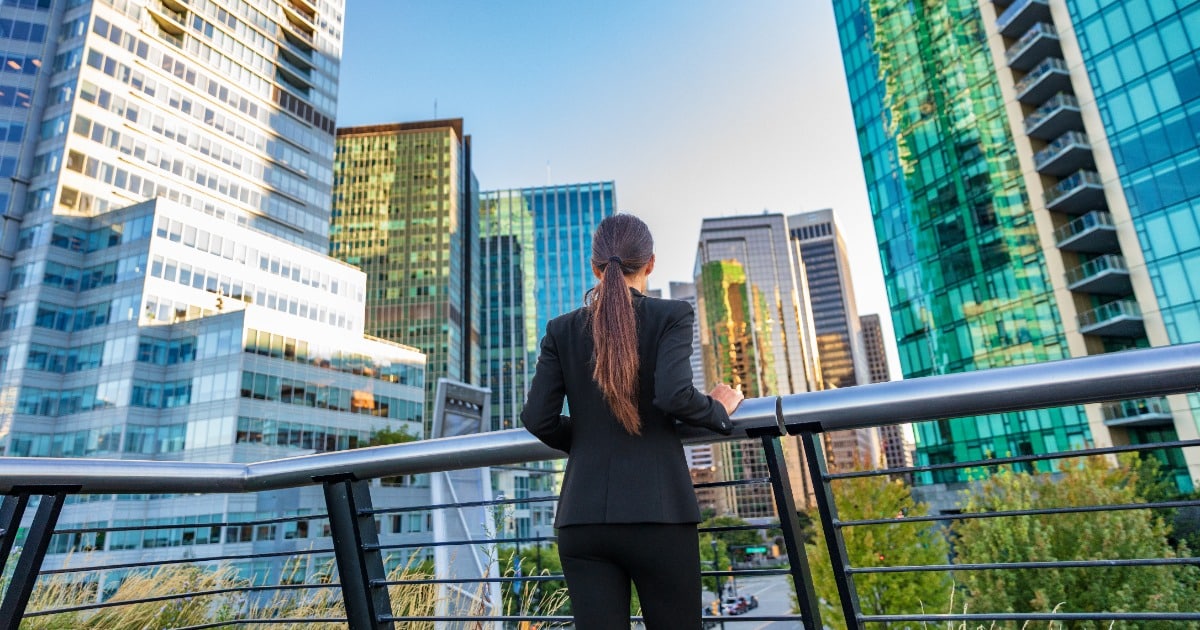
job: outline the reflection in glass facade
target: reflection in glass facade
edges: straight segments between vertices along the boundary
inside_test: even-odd
[[[719,381],[741,387],[747,397],[757,397],[813,391],[820,388],[820,373],[816,361],[815,337],[803,276],[798,275],[785,217],[779,214],[756,215],[705,219],[702,224],[695,271],[698,318],[705,376],[709,389]],[[763,477],[767,471],[760,444],[753,441],[735,441],[721,444],[717,475],[727,480]],[[772,516],[775,510],[768,488],[745,486],[726,490],[725,504],[743,518]],[[792,438],[784,440],[784,456],[790,471],[800,480],[793,488],[799,505],[808,505],[810,488],[799,442]]]
[[[492,389],[492,429],[516,427],[535,366],[541,337],[549,320],[583,305],[585,292],[596,283],[590,265],[592,234],[603,219],[615,213],[615,190],[612,182],[603,182],[483,192],[480,203],[480,257],[481,367],[483,383]],[[555,491],[556,473],[539,474],[528,469],[562,470],[558,462],[531,463],[527,470],[493,471],[493,489],[511,497],[544,496]],[[552,535],[554,505],[535,503],[516,507],[511,517],[516,535]]]
[[[473,272],[478,256],[478,188],[470,167],[470,137],[464,136],[462,119],[339,128],[334,168],[333,218],[330,230],[330,255],[359,268],[367,274],[366,334],[416,347],[427,355],[426,418],[431,418],[437,380],[442,377],[469,383],[479,383],[478,279]]]
[[[910,377],[1196,341],[1200,310],[1194,287],[1200,262],[1200,173],[1197,51],[1200,11],[1193,2],[1087,0],[1067,3],[1021,2],[914,4],[884,0],[835,0],[834,4],[902,365]],[[1085,444],[1139,443],[1197,437],[1198,398],[1178,396],[917,425],[917,464],[1005,455],[1062,451]],[[1159,452],[1178,487],[1187,491],[1200,476],[1200,453]],[[962,480],[958,477],[918,475],[918,482]]]
[[[615,213],[615,190],[612,182],[515,189],[483,192],[480,205],[481,344],[483,380],[493,391],[493,421],[497,428],[513,428],[517,423],[535,364],[540,339],[549,320],[584,305],[585,293],[596,283],[590,267],[591,238],[600,221]]]
[[[1059,359],[1069,356],[1066,337],[1014,142],[984,24],[975,0],[953,0],[942,3],[913,3],[890,0],[834,0],[834,5],[868,190],[904,377],[908,378]],[[1083,409],[1075,407],[916,424],[918,464],[1065,450],[1081,446],[1092,439]],[[949,473],[917,481],[954,481],[960,478]]]

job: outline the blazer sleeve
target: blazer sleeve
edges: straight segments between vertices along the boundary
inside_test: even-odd
[[[665,413],[687,424],[704,428],[726,435],[732,434],[733,427],[725,408],[707,395],[696,390],[694,386],[690,358],[693,348],[693,327],[695,316],[690,306],[680,301],[681,308],[672,313],[660,339],[655,371],[655,387],[653,404]]]
[[[530,389],[520,417],[526,429],[548,446],[569,453],[572,439],[572,427],[570,417],[561,415],[565,394],[565,383],[554,338],[547,325],[547,331],[541,342],[541,347]]]

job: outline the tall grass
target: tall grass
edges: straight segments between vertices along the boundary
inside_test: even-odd
[[[104,608],[26,617],[21,624],[22,630],[75,630],[81,628],[103,628],[107,630],[143,630],[255,619],[321,619],[344,618],[346,614],[340,588],[335,586],[280,590],[263,599],[250,595],[244,590],[252,585],[252,580],[239,577],[236,570],[229,566],[165,565],[152,570],[128,575],[105,603],[130,602]],[[27,607],[28,613],[95,604],[97,585],[80,583],[62,574],[40,579]],[[393,616],[433,616],[438,603],[438,584],[396,584],[388,587]],[[434,578],[428,566],[420,566],[410,563],[389,573],[388,581],[410,581]],[[299,621],[283,626],[291,630],[344,630],[345,623]],[[405,622],[403,627],[415,630],[432,630],[433,622]],[[232,623],[221,628],[230,630],[243,627]],[[563,592],[556,606],[566,597]]]

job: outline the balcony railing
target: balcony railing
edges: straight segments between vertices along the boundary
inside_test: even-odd
[[[1104,254],[1066,271],[1066,281],[1069,290],[1090,293],[1116,295],[1126,295],[1130,293],[1131,287],[1128,269],[1122,256],[1115,254]]]
[[[1047,0],[1016,0],[1005,11],[998,16],[996,23],[997,29],[1003,36],[1013,38],[1024,32],[1034,23],[1049,21],[1051,16]]]
[[[1051,140],[1070,130],[1078,130],[1082,128],[1082,120],[1079,102],[1072,94],[1059,93],[1042,104],[1024,120],[1024,127],[1026,135],[1047,140]]]
[[[1097,171],[1081,170],[1062,180],[1044,193],[1046,207],[1051,210],[1075,214],[1080,214],[1094,208],[1105,205],[1104,188]]]
[[[508,622],[569,623],[570,616],[532,612],[487,612],[502,587],[562,580],[560,573],[486,574],[473,580],[429,576],[420,571],[385,574],[385,553],[416,547],[382,541],[378,523],[391,515],[443,509],[485,509],[555,500],[550,496],[444,504],[374,507],[372,479],[525,464],[564,457],[520,429],[244,464],[80,459],[0,458],[0,567],[16,556],[0,608],[0,629],[11,630],[26,618],[100,614],[150,604],[156,609],[199,601],[203,612],[205,599],[235,594],[246,607],[221,607],[223,618],[188,626],[202,628],[292,622],[344,622],[354,630],[404,627],[411,622],[476,622],[489,629]],[[1087,558],[1034,562],[855,566],[847,552],[843,530],[924,524],[938,531],[948,515],[890,515],[876,519],[840,519],[832,485],[850,478],[1002,466],[1025,466],[1088,454],[1109,454],[1200,447],[1197,440],[1052,453],[859,472],[830,472],[824,460],[823,433],[964,416],[975,427],[975,416],[1115,400],[1144,399],[1200,391],[1200,344],[1189,344],[746,401],[735,415],[736,434],[725,439],[693,428],[680,431],[689,444],[735,439],[760,444],[770,475],[733,484],[768,483],[771,487],[788,560],[787,568],[702,571],[705,578],[776,575],[789,577],[801,610],[794,614],[748,614],[731,621],[798,621],[808,628],[822,628],[822,614],[798,520],[780,439],[796,435],[809,455],[805,463],[838,595],[831,601],[845,616],[845,627],[860,630],[868,624],[899,622],[940,625],[950,622],[1094,621],[1105,627],[1114,621],[1200,622],[1195,606],[1174,613],[1139,610],[1077,610],[1061,605],[1048,612],[956,611],[863,611],[855,584],[873,574],[979,571],[1109,571],[1115,566],[1200,566],[1196,557],[1108,557],[1109,549],[1089,550]],[[260,558],[269,554],[136,559],[100,566],[73,566],[43,572],[42,563],[56,534],[81,549],[110,547],[119,534],[188,527],[193,544],[223,534],[250,542],[257,527],[293,526],[306,519],[306,531],[328,528],[311,547],[281,553],[293,557],[327,556],[330,566],[309,580],[263,584],[235,580],[219,587],[198,578],[220,570],[196,573],[177,593],[125,600],[87,591],[81,583],[63,592],[85,596],[61,607],[26,608],[39,577],[152,570],[167,563],[212,566],[231,559]],[[54,530],[67,497],[90,494],[196,494],[260,492],[290,488],[320,489],[327,509],[322,513],[223,523],[170,524],[151,527],[82,527]],[[1097,513],[1136,510],[1169,510],[1200,505],[1200,499],[956,514],[955,519],[1007,519],[1049,514],[1094,518]],[[456,614],[428,612],[430,594],[414,608],[401,608],[398,589],[433,588],[449,583],[482,594]],[[542,545],[554,537],[511,537],[495,534],[485,539],[460,539],[435,543],[464,553],[481,546],[494,550],[497,544]],[[276,593],[302,593],[292,598],[252,607],[253,598],[271,598]],[[188,533],[160,538],[186,545]],[[296,602],[321,604],[297,614]],[[708,530],[763,529],[763,524]],[[248,608],[267,616],[266,620],[245,616]],[[19,554],[12,553],[20,531],[24,536]],[[31,520],[21,517],[37,503]]]
[[[1091,150],[1092,148],[1086,134],[1078,131],[1069,131],[1051,142],[1034,156],[1035,166],[1039,173],[1056,176],[1063,176],[1081,169],[1086,166],[1093,166],[1094,162]]]
[[[1136,301],[1129,299],[1118,299],[1077,315],[1080,333],[1108,337],[1130,338],[1144,334],[1143,317]]]
[[[1061,55],[1058,33],[1052,24],[1040,22],[1035,24],[1016,42],[1006,50],[1005,55],[1008,67],[1020,70],[1028,70],[1051,55]]]
[[[1056,229],[1055,236],[1057,247],[1063,250],[1090,253],[1115,253],[1119,251],[1119,244],[1111,215],[1107,212],[1097,210],[1093,210]]]
[[[1109,426],[1133,426],[1137,425],[1152,426],[1171,424],[1173,419],[1168,402],[1165,398],[1155,397],[1105,403],[1101,408],[1105,424]]]
[[[1015,86],[1018,101],[1030,105],[1043,102],[1056,93],[1072,91],[1072,87],[1069,70],[1062,58],[1048,57],[1028,72]]]

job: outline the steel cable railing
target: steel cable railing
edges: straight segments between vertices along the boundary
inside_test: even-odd
[[[375,520],[386,515],[470,506],[484,509],[554,501],[550,495],[465,503],[377,508],[372,505],[370,479],[542,461],[563,457],[522,431],[516,430],[246,464],[0,458],[0,491],[6,493],[0,512],[1,562],[7,562],[19,529],[25,537],[0,608],[0,628],[15,628],[22,617],[46,616],[64,611],[25,611],[36,576],[146,568],[175,560],[117,562],[89,567],[40,570],[53,534],[88,535],[139,529],[222,528],[302,520],[328,522],[333,547],[269,553],[273,556],[334,554],[339,580],[320,584],[240,585],[144,599],[143,603],[190,597],[331,589],[345,606],[346,616],[305,615],[295,621],[343,621],[353,628],[390,628],[397,622],[467,620],[568,622],[564,615],[484,615],[448,616],[394,613],[387,587],[555,582],[561,575],[395,578],[384,573],[384,552],[442,545],[498,545],[553,542],[553,536],[492,536],[486,539],[395,543],[381,540]],[[937,562],[916,566],[851,566],[841,532],[850,528],[1002,518],[1192,508],[1200,502],[1185,500],[887,518],[839,519],[832,483],[862,477],[1026,465],[1087,454],[1103,455],[1197,448],[1198,439],[1111,447],[1068,453],[1029,454],[969,462],[942,463],[874,471],[828,471],[820,437],[827,432],[919,421],[1188,393],[1200,390],[1200,344],[1125,352],[1063,361],[747,401],[735,418],[738,433],[727,438],[688,431],[690,442],[761,439],[770,476],[698,485],[702,488],[770,483],[779,518],[778,524],[703,528],[708,535],[777,527],[783,532],[789,565],[784,569],[704,570],[703,577],[790,575],[800,611],[793,615],[741,616],[742,621],[801,620],[808,627],[820,627],[821,611],[797,519],[789,472],[783,464],[780,440],[797,435],[807,455],[808,476],[838,591],[831,601],[843,611],[848,628],[890,622],[1091,620],[1200,622],[1200,613],[1151,611],[972,614],[865,614],[859,605],[854,578],[877,574],[1138,566],[1194,568],[1197,560],[1188,557],[1069,559],[1054,562],[970,563]],[[118,527],[73,527],[55,532],[54,525],[67,495],[82,493],[208,493],[253,492],[305,486],[323,487],[328,513],[245,521]],[[239,618],[180,627],[201,628],[268,623],[264,619]],[[223,562],[258,557],[251,553],[190,558],[193,563]],[[109,608],[131,603],[105,601],[74,610]],[[21,519],[36,503],[33,519]]]

